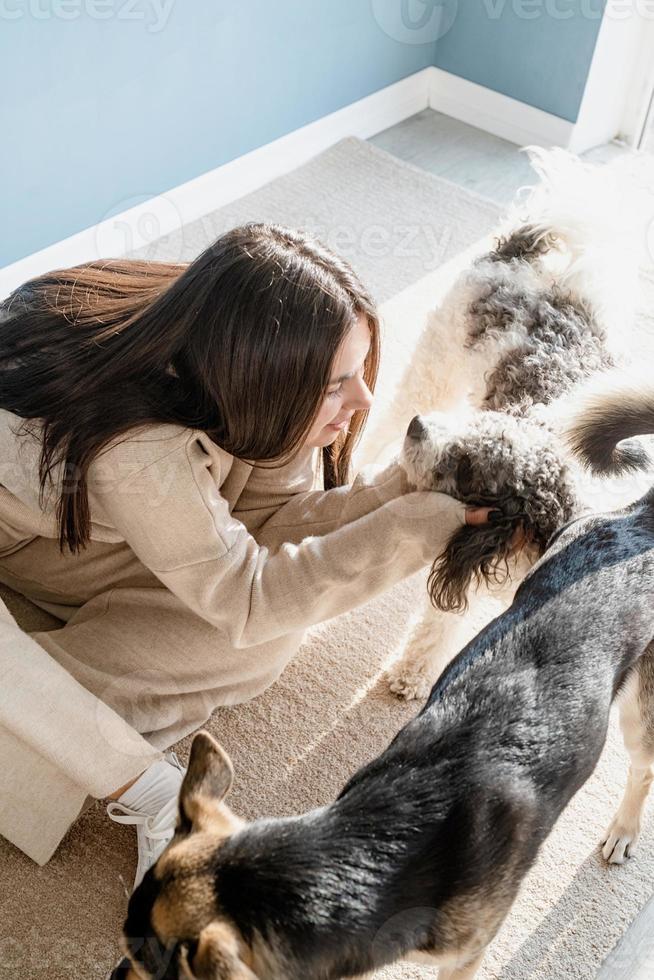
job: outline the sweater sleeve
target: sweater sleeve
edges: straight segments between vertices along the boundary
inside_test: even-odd
[[[254,646],[306,628],[354,608],[431,562],[444,548],[450,536],[465,523],[465,507],[455,499],[435,492],[410,492],[395,496],[399,472],[393,467],[376,483],[375,500],[391,491],[391,498],[359,516],[356,501],[365,488],[361,484],[347,499],[352,488],[337,488],[339,518],[327,518],[335,525],[327,534],[306,536],[298,543],[282,542],[274,553],[251,535],[243,523],[232,515],[210,469],[211,459],[198,441],[190,439],[166,456],[167,492],[153,493],[151,465],[114,484],[110,492],[101,493],[103,511],[143,563],[196,614],[226,633],[235,649]],[[294,513],[294,522],[301,517],[301,503]]]
[[[285,470],[259,473],[257,466],[231,514],[243,522],[259,543],[274,551],[285,543],[299,543],[306,537],[316,535],[322,536],[358,519],[384,504],[409,492],[410,487],[404,470],[396,460],[385,466],[370,464],[357,473],[352,483],[327,490],[305,489],[315,485],[317,461],[309,456],[289,473]]]

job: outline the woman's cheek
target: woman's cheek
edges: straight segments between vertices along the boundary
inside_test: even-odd
[[[342,398],[330,398],[326,404],[324,410],[323,421],[323,425],[326,425],[334,421],[337,417],[342,407]]]

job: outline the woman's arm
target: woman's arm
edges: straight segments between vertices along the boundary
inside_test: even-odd
[[[407,493],[410,489],[404,470],[396,461],[385,466],[368,465],[358,473],[352,483],[325,491],[314,489],[316,474],[317,450],[305,451],[299,455],[298,463],[278,470],[270,470],[256,465],[245,488],[232,512],[233,516],[242,521],[258,542],[273,551],[284,543],[299,543],[310,535],[325,535],[369,513],[382,505]]]
[[[177,596],[206,621],[227,633],[234,648],[253,646],[308,627],[356,607],[432,561],[443,550],[450,536],[465,523],[465,506],[448,496],[429,492],[400,494],[324,535],[307,537],[298,544],[284,542],[274,554],[255,540],[241,521],[232,516],[215,480],[215,463],[193,436],[165,456],[167,492],[154,495],[150,465],[104,490],[94,490],[104,512],[144,564]],[[350,514],[356,514],[355,493]],[[345,506],[348,487],[341,490]]]

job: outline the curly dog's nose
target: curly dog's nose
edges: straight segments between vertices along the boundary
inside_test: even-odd
[[[407,434],[410,438],[418,440],[422,439],[425,435],[427,431],[426,427],[422,421],[420,416],[416,415],[411,421],[408,427]]]

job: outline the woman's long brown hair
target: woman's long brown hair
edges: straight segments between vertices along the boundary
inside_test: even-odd
[[[230,454],[245,460],[283,463],[302,447],[328,388],[332,366],[340,345],[359,315],[366,315],[373,339],[363,374],[368,387],[374,391],[379,361],[379,321],[373,302],[349,264],[303,232],[268,223],[250,223],[223,234],[189,265],[124,259],[92,262],[32,278],[0,304],[0,407],[24,418],[21,435],[38,435],[42,442],[39,472],[41,507],[46,480],[56,487],[52,469],[61,466],[60,494],[56,505],[60,550],[79,551],[90,539],[87,473],[92,462],[103,449],[138,426],[167,422],[200,429]],[[348,481],[352,454],[368,414],[362,410],[354,414],[348,430],[322,452],[325,489]]]

